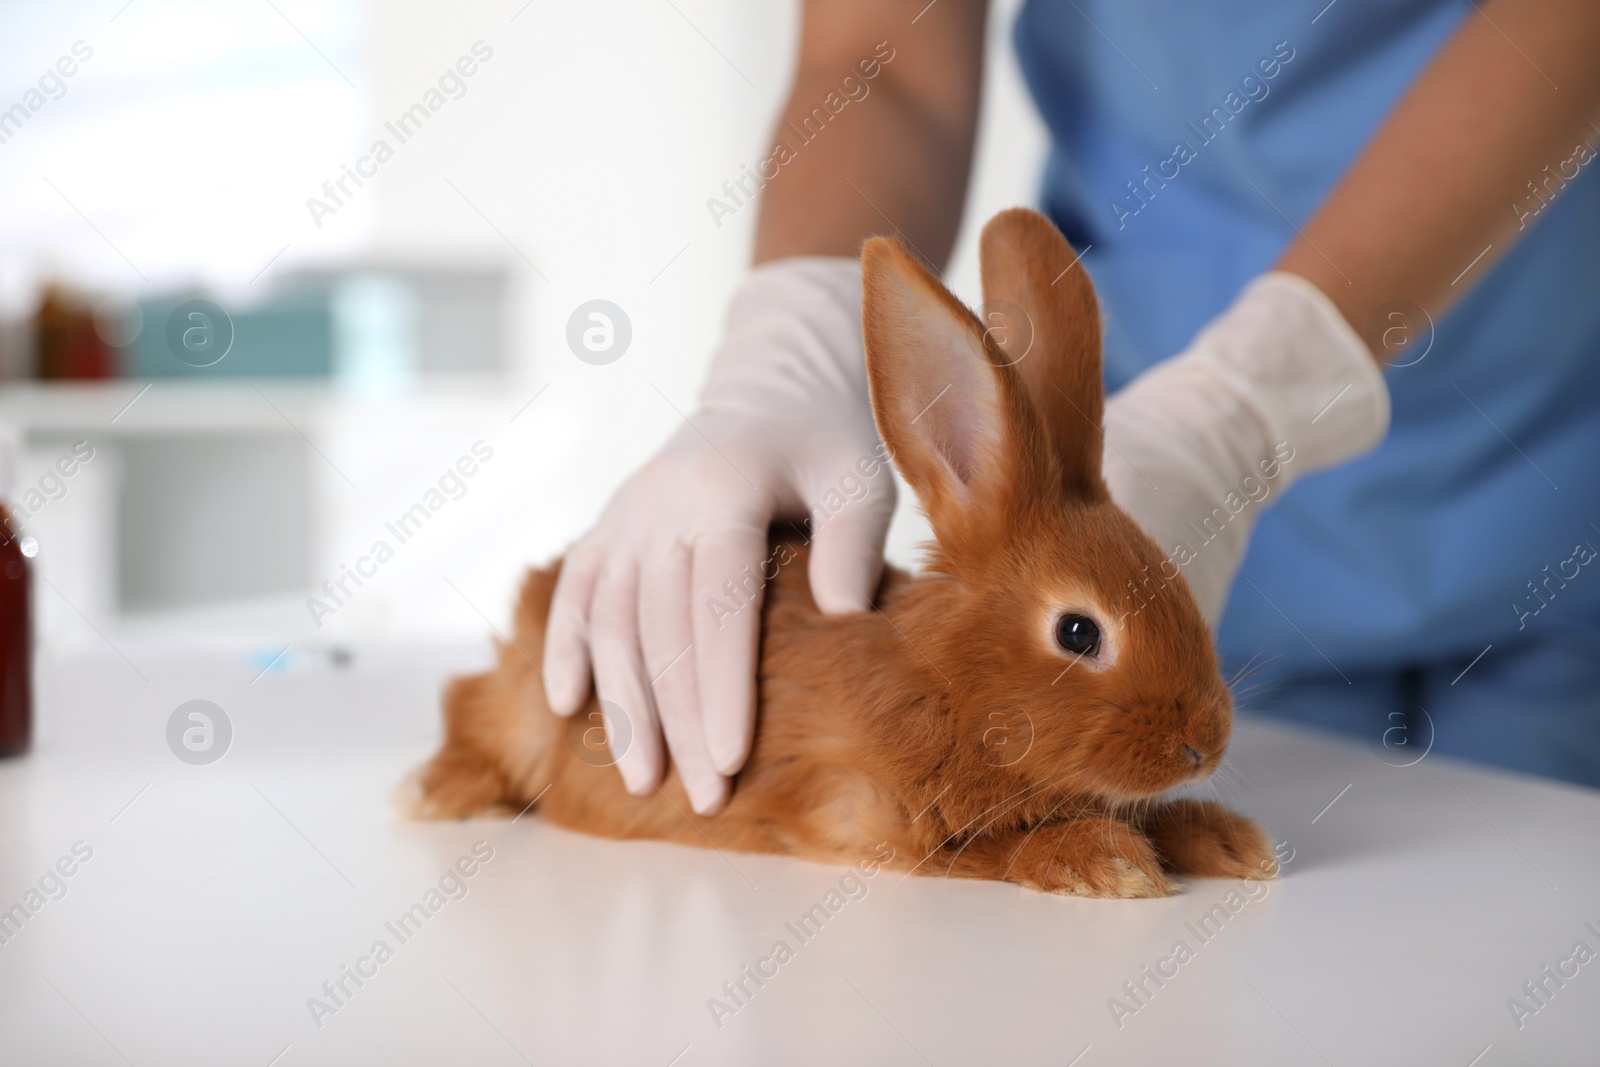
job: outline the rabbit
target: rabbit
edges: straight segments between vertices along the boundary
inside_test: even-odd
[[[1214,802],[1162,794],[1210,776],[1224,756],[1233,708],[1206,625],[1181,575],[1152,582],[1166,560],[1162,552],[1111,499],[1101,475],[1103,394],[1099,313],[1093,287],[1070,245],[1043,216],[1020,207],[999,214],[982,231],[980,253],[985,305],[1007,302],[1032,321],[1031,338],[989,330],[895,239],[874,236],[863,245],[864,338],[873,414],[889,455],[926,510],[934,534],[921,575],[887,567],[869,612],[823,616],[809,593],[805,537],[773,528],[773,558],[785,562],[764,588],[756,739],[723,812],[695,815],[674,769],[648,797],[629,794],[605,752],[598,701],[565,719],[548,711],[537,660],[560,563],[528,573],[516,612],[514,639],[499,646],[497,667],[447,686],[443,747],[414,779],[414,813],[435,819],[536,809],[557,825],[610,838],[651,839],[849,864],[874,851],[894,870],[1013,882],[1045,892],[1119,898],[1165,896],[1179,890],[1174,875],[1270,879],[1278,871],[1270,841],[1258,825]]]

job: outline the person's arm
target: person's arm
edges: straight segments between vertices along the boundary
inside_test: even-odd
[[[1424,70],[1276,267],[1315,283],[1382,358],[1384,353],[1367,327],[1376,310],[1395,299],[1413,301],[1437,319],[1463,296],[1537,219],[1541,203],[1561,189],[1541,184],[1600,133],[1600,5],[1594,0],[1478,0],[1455,33]]]
[[[754,257],[756,264],[794,255],[856,256],[865,237],[895,232],[936,267],[943,267],[954,244],[971,167],[980,93],[987,0],[946,0],[930,6],[923,0],[810,0],[804,5],[794,86],[773,135],[796,152],[763,190]],[[868,88],[868,95],[846,107],[809,142],[801,143],[805,122],[848,73]],[[860,63],[875,62],[880,73],[870,80],[861,77]],[[890,61],[877,60],[881,44]]]

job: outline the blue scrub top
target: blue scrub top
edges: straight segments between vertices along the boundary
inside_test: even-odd
[[[1505,210],[1524,219],[1523,240],[1491,269],[1475,268],[1460,283],[1476,287],[1437,328],[1424,358],[1388,372],[1394,410],[1390,435],[1372,455],[1300,481],[1263,513],[1219,630],[1222,653],[1234,663],[1264,651],[1283,656],[1271,673],[1399,669],[1600,625],[1600,559],[1583,561],[1600,543],[1600,160],[1580,163],[1567,151],[1550,163],[1572,179],[1548,207],[1531,193]],[[1044,209],[1085,256],[1106,313],[1107,387],[1115,390],[1152,364],[1176,353],[1256,275],[1270,269],[1433,55],[1472,9],[1458,0],[1350,0],[1285,4],[1271,0],[1027,0],[1014,30],[1023,71],[1053,138],[1042,194]],[[1425,201],[1431,175],[1396,174]]]

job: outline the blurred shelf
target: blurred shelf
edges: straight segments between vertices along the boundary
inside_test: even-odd
[[[363,393],[326,379],[237,380],[210,382],[122,379],[99,382],[13,382],[0,385],[0,419],[34,438],[89,434],[119,437],[183,434],[247,434],[299,432],[345,416],[376,412],[426,412],[442,416],[480,411],[486,406],[515,406],[509,379],[498,375],[443,375],[419,379],[415,384],[392,392]]]

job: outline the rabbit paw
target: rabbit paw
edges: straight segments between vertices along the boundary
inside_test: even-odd
[[[1159,852],[1141,832],[1126,822],[1105,817],[1082,817],[1041,824],[1031,829],[981,835],[948,852],[946,862],[924,866],[922,872],[1014,882],[1042,892],[1108,898],[1155,897],[1171,895],[1178,888],[1163,869]]]
[[[1164,867],[1169,871],[1192,876],[1252,879],[1271,879],[1278,875],[1278,866],[1271,840],[1258,824],[1214,802],[1184,798],[1172,801],[1161,806],[1145,819],[1141,827],[1159,853]]]
[[[1081,819],[1062,824],[1059,833],[1048,825],[1035,835],[1049,843],[1050,859],[1042,866],[1042,877],[1023,880],[1025,884],[1045,892],[1101,898],[1146,898],[1172,895],[1179,888],[1164,872],[1159,853],[1146,837],[1128,824],[1113,819]]]

